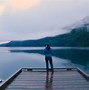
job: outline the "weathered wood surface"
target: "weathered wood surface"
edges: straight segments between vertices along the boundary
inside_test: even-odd
[[[64,71],[60,70],[62,71],[59,71],[52,73],[50,71],[48,75],[46,72],[39,71],[41,72],[30,71],[28,72],[29,71],[24,71],[20,73],[14,81],[8,86],[7,87],[5,90],[89,90],[89,81],[84,78],[77,70],[73,70],[67,71],[66,70]]]

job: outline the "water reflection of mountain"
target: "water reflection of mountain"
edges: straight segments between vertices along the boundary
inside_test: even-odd
[[[53,52],[53,56],[59,57],[60,58],[69,60],[73,63],[81,65],[87,66],[87,65],[89,61],[89,50],[85,50],[73,49],[60,49],[58,50],[54,49]],[[44,50],[9,50],[12,52],[18,52],[31,53],[35,53],[44,54],[43,51]]]

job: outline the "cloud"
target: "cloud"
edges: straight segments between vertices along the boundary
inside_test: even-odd
[[[0,4],[0,15],[4,15],[3,14],[5,11],[5,5],[4,4]]]
[[[6,0],[7,5],[14,11],[20,11],[21,10],[22,11],[30,8],[35,6],[39,4],[40,0]]]
[[[84,17],[88,15],[89,15],[88,8],[89,10],[89,4],[88,6],[89,0],[2,0],[2,3],[1,0],[0,1],[0,12],[2,16],[0,18],[0,40],[8,40],[29,39],[35,39],[53,35],[60,34],[67,32],[67,30],[60,29],[66,26],[68,26],[75,22],[80,20]]]
[[[40,2],[40,0],[5,0],[2,2],[0,2],[0,15],[4,15],[2,14],[6,11],[8,11],[8,8],[14,12],[19,11],[23,11],[30,8],[37,6]]]

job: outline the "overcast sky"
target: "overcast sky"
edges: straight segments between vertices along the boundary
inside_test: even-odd
[[[51,36],[64,33],[64,32],[68,32],[67,31],[62,29],[62,28],[73,24],[78,21],[79,21],[89,15],[89,0],[0,0],[0,41],[15,40],[21,40],[32,39],[36,39],[48,36]]]

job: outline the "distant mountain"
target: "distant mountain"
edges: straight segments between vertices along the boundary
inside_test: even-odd
[[[88,47],[89,45],[89,40],[88,42],[89,38],[89,32],[86,31],[86,29],[80,31],[78,30],[79,28],[75,29],[73,29],[70,33],[59,35],[52,37],[48,37],[36,40],[32,40],[18,41],[12,41],[6,44],[1,44],[0,46],[13,47],[23,47],[27,46],[25,47],[29,46],[27,47],[32,46],[45,46],[46,44],[50,44],[52,46],[64,46],[79,47]]]
[[[89,47],[89,40],[88,42],[89,38],[89,17],[88,17],[84,19],[78,23],[74,24],[68,28],[72,30],[70,32],[65,34],[59,35],[52,37],[48,37],[36,40],[31,40],[17,41],[12,41],[8,43],[4,44],[1,44],[0,46],[13,47],[23,47],[38,46],[45,46],[46,44],[50,44],[52,46],[63,46],[78,47]]]
[[[13,47],[19,47],[24,46],[22,47],[29,46],[27,47],[32,46],[44,46],[49,43],[50,45],[55,46],[59,46],[60,45],[59,41],[59,37],[61,40],[61,37],[65,36],[63,35],[59,35],[52,37],[48,37],[36,40],[31,40],[17,41],[12,41],[6,44],[1,44],[0,46],[3,46],[10,47],[8,46]]]
[[[71,30],[75,28],[78,28],[87,27],[85,26],[89,27],[89,16],[86,17],[82,19],[83,20],[78,21],[75,23],[69,26],[64,27],[64,29],[70,29]]]

